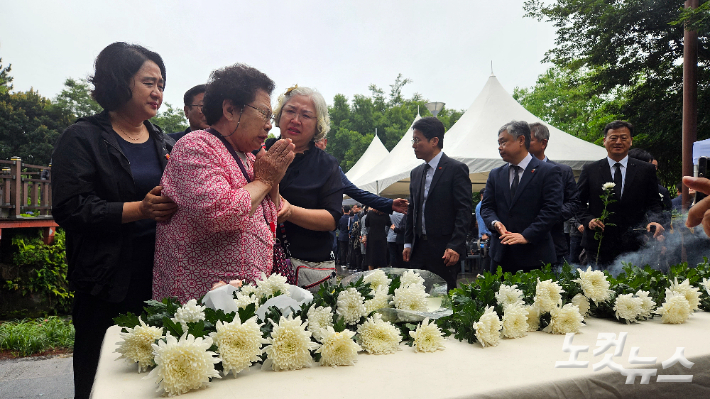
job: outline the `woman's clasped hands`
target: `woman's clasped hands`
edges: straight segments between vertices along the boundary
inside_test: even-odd
[[[295,147],[290,139],[282,139],[275,142],[268,151],[261,151],[254,165],[254,173],[256,181],[260,181],[272,187],[280,182],[285,174],[288,167],[294,159],[295,155],[294,151]]]

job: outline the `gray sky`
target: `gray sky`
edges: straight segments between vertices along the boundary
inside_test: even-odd
[[[277,1],[257,0],[209,1],[205,0],[77,1],[22,0],[4,2],[2,23],[0,27],[0,55],[5,66],[11,64],[15,91],[23,91],[33,87],[46,97],[53,98],[61,91],[65,78],[84,78],[91,74],[95,57],[107,45],[118,40],[141,44],[160,54],[166,64],[167,84],[164,101],[181,108],[183,93],[195,84],[204,83],[213,69],[239,62],[249,64],[270,76],[278,84],[271,102],[288,87],[296,83],[318,89],[330,104],[335,94],[342,93],[351,99],[354,94],[369,94],[368,85],[373,83],[388,92],[398,73],[413,81],[402,90],[406,98],[418,91],[428,100],[446,102],[448,108],[465,109],[469,107],[490,76],[490,62],[501,84],[511,93],[516,86],[530,87],[549,66],[539,62],[555,42],[552,24],[523,17],[523,0],[437,0]]]

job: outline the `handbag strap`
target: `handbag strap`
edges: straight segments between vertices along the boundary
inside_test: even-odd
[[[212,128],[208,128],[206,131],[211,134],[218,138],[223,144],[235,160],[248,183],[252,183],[252,179],[249,176],[244,165],[232,145],[219,132]],[[263,215],[264,219],[266,223],[269,227],[271,232],[274,237],[276,236],[276,226],[273,222],[269,222],[266,216],[264,207],[262,207]]]

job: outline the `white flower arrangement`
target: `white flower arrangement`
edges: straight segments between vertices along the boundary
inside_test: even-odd
[[[407,270],[401,275],[400,280],[400,287],[417,286],[423,286],[424,280],[419,273],[413,270]]]
[[[257,287],[255,285],[251,284],[244,284],[240,289],[240,293],[247,296],[255,295],[257,291]]]
[[[159,340],[157,344],[153,344],[154,359],[156,366],[146,378],[156,378],[156,383],[160,385],[158,391],[163,391],[169,395],[177,395],[209,385],[210,378],[221,378],[214,365],[220,361],[215,353],[209,350],[213,343],[212,339],[208,337],[203,338],[185,334],[179,339],[168,333],[165,340]]]
[[[231,323],[225,323],[222,321],[218,321],[215,326],[217,332],[209,334],[218,348],[217,352],[221,358],[225,377],[232,371],[235,377],[241,371],[250,367],[252,363],[260,360],[259,357],[262,353],[262,345],[269,342],[262,337],[260,328],[264,323],[257,323],[256,315],[242,324],[237,315]]]
[[[583,324],[584,319],[580,313],[578,307],[570,303],[569,303],[561,307],[557,306],[550,312],[551,316],[551,320],[549,325],[542,330],[545,332],[556,334],[578,333],[580,328]]]
[[[522,305],[516,304],[514,305],[510,305],[504,308],[504,312],[502,320],[502,333],[505,338],[521,338],[527,335],[529,325],[528,324],[528,311]]]
[[[363,281],[370,284],[372,290],[375,291],[381,287],[388,288],[392,280],[388,278],[386,274],[381,269],[376,269],[364,277]]]
[[[523,292],[519,289],[517,289],[517,285],[510,286],[505,284],[501,284],[499,291],[495,295],[498,304],[502,306],[504,310],[508,306],[520,306],[524,305],[523,299]]]
[[[355,333],[347,329],[341,332],[335,332],[333,327],[329,326],[324,329],[323,336],[323,345],[315,352],[321,354],[321,358],[320,362],[321,366],[329,366],[333,367],[342,366],[352,366],[357,360],[358,351],[363,350],[357,343],[352,340]]]
[[[383,321],[381,314],[374,314],[358,327],[357,331],[361,347],[369,353],[377,355],[384,354],[392,354],[401,349],[399,345],[402,339],[398,328],[388,322]]]
[[[272,274],[267,278],[263,272],[260,280],[256,282],[257,287],[255,293],[257,298],[261,299],[265,297],[273,297],[277,292],[290,297],[289,285],[287,283],[287,278],[278,274]]]
[[[119,358],[124,358],[128,361],[138,363],[138,369],[139,373],[155,365],[152,344],[163,336],[163,332],[162,328],[146,325],[144,321],[139,317],[140,325],[133,328],[126,328],[127,332],[121,332],[120,335],[123,341],[116,343],[120,346],[114,351],[121,354]]]
[[[382,308],[386,308],[390,307],[390,296],[388,293],[388,288],[380,286],[378,289],[373,292],[373,298],[365,301],[366,314],[370,314],[372,312]]]
[[[605,191],[614,189],[615,187],[615,183],[611,182],[607,182],[602,185],[602,189]]]
[[[423,312],[427,311],[427,298],[430,295],[426,293],[423,285],[411,284],[395,289],[393,301],[395,308],[402,310],[415,311]]]
[[[600,302],[603,302],[609,299],[612,293],[610,289],[610,284],[603,272],[599,271],[592,271],[590,266],[585,272],[580,269],[577,270],[579,274],[579,278],[572,281],[579,283],[583,291],[585,296],[596,304]]]
[[[338,295],[336,313],[345,319],[346,324],[356,324],[361,318],[367,314],[364,302],[364,298],[356,289],[351,287],[343,291]]]
[[[498,346],[500,339],[500,332],[502,328],[502,323],[493,307],[487,306],[485,309],[484,313],[480,318],[478,322],[473,323],[473,327],[476,331],[475,334],[478,341],[484,348],[487,346]]]
[[[311,351],[319,348],[319,344],[311,340],[311,333],[306,330],[308,322],[302,322],[300,317],[293,318],[281,316],[278,325],[271,320],[269,320],[274,327],[271,336],[268,340],[268,344],[264,349],[267,355],[267,361],[263,363],[263,368],[267,369],[271,368],[275,371],[297,370],[306,367],[310,367],[312,363]]]
[[[704,288],[708,296],[710,296],[710,279],[707,278],[703,278],[703,280],[701,284]]]
[[[175,316],[171,320],[176,323],[180,323],[183,329],[183,332],[187,332],[188,328],[187,323],[190,322],[198,322],[204,320],[205,316],[204,309],[205,311],[206,306],[202,306],[198,305],[196,299],[190,299],[186,304],[182,306],[176,311]]]
[[[235,293],[237,297],[233,300],[239,309],[243,309],[252,303],[258,306],[259,304],[259,299],[253,294],[248,294],[241,291]]]
[[[588,298],[584,294],[578,293],[572,298],[571,303],[579,308],[579,312],[583,317],[587,317],[589,315],[590,305]]]
[[[699,288],[691,286],[688,279],[684,280],[683,283],[679,284],[676,277],[671,285],[669,289],[674,292],[681,294],[685,297],[689,304],[691,312],[699,309],[700,297]]]
[[[561,300],[561,293],[564,291],[558,283],[550,280],[541,281],[538,279],[534,301],[535,305],[541,313],[549,312],[556,307]]]
[[[443,333],[438,327],[434,321],[430,323],[428,318],[425,318],[415,331],[409,331],[410,336],[414,339],[413,345],[416,352],[434,352],[445,349]]]
[[[671,324],[681,324],[686,322],[692,312],[689,302],[683,294],[666,289],[666,294],[665,301],[662,306],[657,309],[655,313],[661,315],[662,323]]]
[[[615,313],[616,318],[625,320],[627,324],[635,322],[637,318],[643,311],[643,299],[636,297],[632,294],[623,294],[616,297],[613,309]]]
[[[638,317],[642,319],[647,319],[651,318],[656,304],[649,295],[650,294],[648,291],[638,290],[635,295],[642,300],[641,312]]]
[[[534,305],[526,305],[522,308],[527,311],[528,332],[533,332],[539,330],[540,326],[540,312],[538,308]]]
[[[311,306],[307,312],[308,324],[308,329],[316,340],[323,343],[323,334],[326,328],[333,326],[333,315],[331,307]]]

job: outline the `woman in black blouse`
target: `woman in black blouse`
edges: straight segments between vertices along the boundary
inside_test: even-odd
[[[289,242],[289,249],[292,257],[311,262],[319,262],[330,261],[333,241],[330,232],[334,230],[342,212],[342,196],[343,192],[339,166],[336,159],[315,146],[314,142],[324,138],[328,132],[330,122],[326,103],[321,94],[309,88],[295,86],[279,97],[279,102],[274,113],[276,126],[281,129],[281,138],[290,138],[295,146],[296,155],[280,184],[280,194],[286,200],[279,216],[279,222],[284,222],[284,229],[279,229],[280,240]],[[269,139],[266,144],[268,149],[275,139]]]

